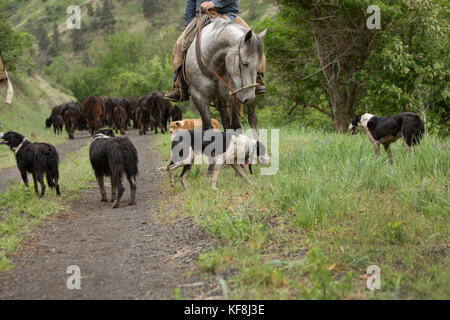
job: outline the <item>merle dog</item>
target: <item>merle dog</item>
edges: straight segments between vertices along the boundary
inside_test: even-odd
[[[58,154],[54,146],[46,143],[33,143],[29,141],[22,135],[16,132],[11,131],[6,133],[0,133],[0,143],[9,146],[10,150],[15,154],[17,165],[21,174],[24,183],[26,187],[29,187],[27,173],[28,171],[32,174],[34,182],[34,189],[40,197],[44,196],[45,190],[46,188],[44,183],[43,174],[46,173],[47,179],[47,183],[50,188],[55,188],[57,195],[60,195],[59,181],[59,172],[58,168],[59,158]],[[41,194],[39,195],[38,184],[39,181],[41,188]]]
[[[181,185],[188,190],[185,179],[186,175],[194,163],[195,154],[202,154],[207,156],[212,164],[212,175],[211,182],[213,190],[217,190],[216,184],[219,172],[223,164],[230,164],[234,169],[247,183],[252,184],[240,165],[250,164],[250,172],[252,163],[259,163],[265,165],[270,162],[266,147],[260,142],[254,139],[249,138],[242,134],[226,132],[219,132],[210,130],[206,131],[198,130],[186,130],[178,133],[172,141],[172,156],[171,161],[165,169],[169,172],[169,176],[172,188],[175,186],[174,175],[176,169],[183,166],[183,170],[180,176]]]
[[[419,143],[425,131],[423,122],[417,114],[408,112],[404,112],[392,116],[378,117],[368,113],[361,115],[355,116],[349,126],[349,130],[352,130],[352,134],[356,134],[360,130],[364,131],[368,136],[374,148],[376,156],[379,156],[379,145],[382,144],[391,160],[392,154],[389,148],[390,144],[402,137],[405,142],[407,150],[410,151],[412,146]]]
[[[96,178],[100,188],[101,198],[102,203],[108,201],[104,184],[104,177],[109,176],[111,180],[111,202],[113,202],[112,208],[119,208],[121,198],[125,189],[122,183],[122,175],[125,173],[130,184],[131,192],[130,206],[136,204],[135,198],[136,196],[136,180],[138,173],[138,157],[136,149],[130,140],[126,137],[115,137],[114,132],[109,130],[101,130],[95,134],[91,144],[89,153],[91,163],[95,173]]]

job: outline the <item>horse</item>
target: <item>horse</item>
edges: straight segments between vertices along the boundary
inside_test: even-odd
[[[254,135],[257,136],[257,120],[255,112],[256,102],[255,90],[258,65],[263,54],[263,39],[267,30],[257,35],[251,29],[247,29],[237,23],[217,17],[211,19],[209,23],[201,29],[201,36],[197,35],[192,44],[187,51],[185,60],[184,69],[185,80],[190,87],[190,91],[193,102],[201,116],[204,130],[212,129],[210,106],[211,101],[219,109],[222,124],[225,129],[241,129],[240,118],[242,114],[243,103],[248,106],[248,118],[250,126],[254,131]]]

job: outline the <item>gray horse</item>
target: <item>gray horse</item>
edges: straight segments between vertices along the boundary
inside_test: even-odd
[[[186,53],[185,70],[186,81],[189,85],[192,99],[201,116],[204,130],[212,129],[210,107],[211,101],[218,108],[221,115],[222,124],[225,129],[241,129],[239,107],[243,104],[247,104],[248,110],[249,123],[256,135],[257,123],[255,112],[255,90],[258,65],[263,53],[263,45],[262,40],[266,33],[265,29],[259,36],[251,30],[245,28],[236,23],[220,18],[213,18],[209,24],[202,28],[200,40],[196,38]],[[233,95],[236,99],[233,104]],[[221,81],[217,75],[223,79]]]

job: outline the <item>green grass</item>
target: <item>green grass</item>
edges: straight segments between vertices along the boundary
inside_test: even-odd
[[[5,104],[3,98],[0,99],[0,132],[15,131],[25,135],[30,141],[44,141],[52,144],[56,144],[67,140],[67,135],[64,130],[61,135],[55,135],[52,129],[45,128],[45,119],[49,117],[52,107],[72,99],[74,99],[65,95],[50,87],[45,81],[34,77],[20,75],[12,77],[12,81],[14,88],[14,96],[13,103],[9,106]],[[15,162],[14,156],[6,146],[0,146],[0,170],[4,168],[14,166]]]
[[[223,276],[229,289],[229,298],[242,299],[450,299],[450,280],[448,248],[449,238],[449,140],[427,135],[422,144],[409,155],[399,141],[393,145],[394,164],[390,165],[384,152],[377,160],[366,136],[361,134],[356,136],[333,134],[296,128],[282,128],[280,134],[280,171],[274,176],[262,176],[257,173],[249,178],[255,183],[251,187],[235,175],[232,169],[221,169],[217,185],[220,191],[212,192],[205,166],[194,166],[186,178],[191,190],[185,193],[178,181],[175,189],[169,192],[180,196],[184,202],[183,214],[190,216],[221,244],[217,250],[199,256],[199,265],[207,274]],[[372,264],[381,267],[381,290],[371,291],[366,288],[366,268]],[[164,136],[159,146],[166,156],[170,155],[170,139]]]
[[[32,181],[28,189],[21,183],[12,184],[9,189],[0,196],[0,273],[6,269],[12,267],[9,263],[6,255],[15,251],[20,243],[27,234],[39,225],[42,220],[51,215],[71,209],[67,203],[78,195],[80,190],[91,187],[94,177],[88,156],[88,144],[78,151],[67,155],[60,166],[60,185],[62,196],[58,197],[53,189],[47,188],[45,196],[41,199],[35,194]]]

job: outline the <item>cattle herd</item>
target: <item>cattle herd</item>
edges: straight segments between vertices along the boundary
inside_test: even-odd
[[[132,98],[108,98],[97,96],[91,96],[86,98],[82,103],[76,102],[70,102],[57,106],[52,109],[50,117],[45,121],[47,129],[53,126],[54,134],[60,134],[64,126],[70,139],[74,139],[74,134],[75,130],[89,130],[92,136],[103,127],[107,127],[112,129],[117,133],[124,135],[130,126],[139,130],[139,135],[145,135],[149,130],[158,133],[158,127],[164,134],[168,129],[168,123],[172,117],[172,121],[182,120],[182,111],[180,107],[171,105],[168,101],[163,99],[164,93],[160,91],[154,91],[146,95]]]

